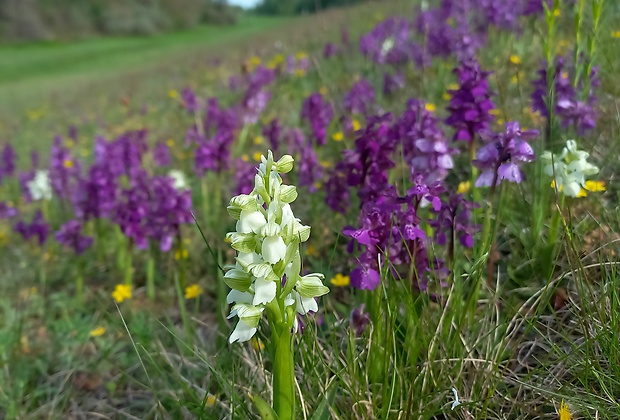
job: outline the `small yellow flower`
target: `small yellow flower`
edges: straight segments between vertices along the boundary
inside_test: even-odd
[[[361,129],[361,124],[357,119],[353,119],[352,122],[352,127],[353,131],[357,131]]]
[[[308,244],[306,251],[306,255],[311,256],[317,256],[318,254],[315,247],[311,244],[309,246]]]
[[[572,416],[567,404],[566,404],[563,399],[560,404],[560,406],[557,413],[559,417],[559,420],[571,420]]]
[[[613,39],[614,38],[620,38],[620,31],[612,31],[611,35]]]
[[[178,250],[178,248],[175,252],[175,260],[184,260],[188,258],[188,250],[186,249]]]
[[[265,348],[264,344],[261,339],[257,337],[253,337],[251,341],[252,343],[253,348],[257,351],[260,351],[264,349]]]
[[[561,13],[560,9],[557,9],[553,11],[553,15],[556,17],[560,16],[561,14]]]
[[[65,142],[65,147],[70,148],[74,146],[75,144],[75,142],[71,139],[67,139]]]
[[[337,142],[339,142],[343,140],[344,136],[342,132],[340,130],[332,135],[332,139]]]
[[[464,194],[470,191],[471,187],[471,182],[469,181],[465,181],[460,183],[459,184],[457,190],[457,194]]]
[[[511,81],[512,84],[518,84],[519,80],[519,79],[517,75],[513,75],[515,76],[512,76]]]
[[[489,109],[489,114],[496,116],[500,114],[500,110],[498,109],[491,109],[490,111]]]
[[[599,181],[587,180],[585,183],[585,190],[589,191],[590,192],[604,192],[606,191],[605,182],[603,181]]]
[[[497,122],[497,124],[501,126],[501,124],[502,126],[505,122],[503,118],[498,118],[496,122]]]
[[[175,141],[171,138],[170,137],[167,141],[166,139],[166,145],[169,147],[173,147],[175,145]]]
[[[295,76],[300,78],[301,77],[305,76],[306,72],[304,69],[295,69],[294,72]]]
[[[452,91],[457,90],[459,89],[459,85],[455,83],[451,83],[447,85],[447,89]]]
[[[318,190],[319,189],[322,187],[322,183],[318,181],[313,183],[314,188]]]
[[[521,64],[521,60],[520,56],[516,55],[511,55],[509,59],[512,64],[517,65]]]
[[[63,166],[68,169],[73,168],[74,166],[73,160],[67,159],[63,161]]]
[[[569,77],[569,76],[568,72],[563,72],[562,71],[561,76],[564,79],[568,79]]]
[[[260,58],[256,56],[251,56],[248,61],[248,66],[251,68],[249,69],[254,69],[261,63],[261,59]]]
[[[92,337],[99,337],[103,335],[106,331],[105,327],[101,326],[98,327],[90,331],[89,336]]]
[[[185,299],[194,299],[201,295],[204,291],[202,287],[197,284],[192,284],[194,285],[187,286],[185,290]]]
[[[295,58],[298,60],[300,60],[304,59],[308,57],[308,55],[307,53],[303,51],[300,51],[295,54]]]
[[[328,90],[325,86],[321,86],[319,90],[319,93],[323,96],[327,95],[328,91]]]
[[[172,99],[176,99],[180,96],[179,95],[178,91],[174,89],[170,89],[168,92],[168,97]]]
[[[88,157],[90,155],[90,151],[87,149],[81,149],[80,154],[84,157]]]
[[[208,394],[206,399],[205,402],[205,407],[210,408],[214,406],[217,401],[217,399],[214,395],[210,394]]]
[[[436,106],[432,103],[426,103],[425,106],[425,110],[429,112],[435,112],[436,110]]]
[[[552,180],[551,185],[550,183],[551,188],[557,189],[556,188],[556,184],[555,180]],[[558,189],[559,193],[560,192],[563,190],[563,186],[561,184]]]
[[[263,138],[263,137],[259,135],[254,138],[253,143],[256,145],[260,145],[262,144],[264,139]]]
[[[443,100],[447,101],[451,99],[452,97],[452,95],[451,94],[446,92],[442,96]]]
[[[131,299],[132,295],[132,293],[131,286],[123,284],[117,284],[114,291],[112,292],[112,296],[114,300],[118,303],[120,303],[127,299]]]
[[[337,287],[344,287],[349,285],[350,283],[350,277],[344,275],[340,273],[338,273],[330,280],[331,284]]]
[[[254,161],[259,162],[261,161],[262,153],[260,152],[255,152],[253,155],[253,157]]]

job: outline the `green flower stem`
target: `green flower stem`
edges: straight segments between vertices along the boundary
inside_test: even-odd
[[[295,419],[295,392],[294,361],[292,343],[293,335],[286,329],[277,336],[274,362],[273,375],[273,408],[279,420],[291,420]]]
[[[156,296],[155,279],[155,248],[151,245],[146,265],[146,277],[147,297],[149,300],[154,301]]]
[[[208,192],[209,194],[208,182],[205,175],[201,179],[201,191],[202,207],[203,215],[205,227],[207,227],[210,217],[210,206]]]
[[[188,319],[184,296],[183,288],[182,288],[178,273],[175,273],[174,277],[176,294],[177,294],[177,298],[182,321],[186,337],[188,338],[192,336],[192,329]]]
[[[84,265],[82,261],[78,260],[76,267],[76,298],[79,303],[82,303],[84,300]]]
[[[133,241],[130,239],[127,245],[127,248],[124,260],[124,283],[129,286],[133,286]]]

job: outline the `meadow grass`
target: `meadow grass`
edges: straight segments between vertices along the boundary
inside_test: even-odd
[[[615,419],[620,416],[620,278],[617,271],[618,191],[610,181],[605,195],[569,201],[570,207],[560,210],[538,161],[528,169],[528,183],[498,187],[488,228],[495,239],[494,281],[486,279],[490,245],[456,249],[451,281],[444,292],[419,293],[383,266],[380,286],[373,291],[336,287],[320,301],[320,317],[308,317],[305,332],[296,338],[298,418],[490,419],[555,418],[561,400],[567,401],[574,418]],[[225,342],[233,326],[225,318],[228,308],[218,265],[231,262],[232,252],[222,238],[235,226],[224,210],[230,184],[229,177],[210,174],[202,184],[221,192],[195,213],[205,241],[194,225],[182,229],[189,257],[160,256],[155,267],[157,298],[151,302],[145,295],[148,260],[146,253],[134,254],[135,291],[130,301],[116,305],[109,295],[123,274],[113,262],[119,245],[110,227],[101,256],[92,255],[85,261],[86,287],[84,302],[74,300],[75,258],[55,245],[14,244],[5,239],[0,257],[3,281],[0,285],[0,413],[9,418],[109,417],[114,418],[257,418],[247,394],[271,398],[273,352],[267,329],[260,330],[253,342],[230,345]],[[284,125],[299,126],[298,114],[303,97],[322,88],[337,107],[357,75],[380,87],[381,71],[354,52],[328,62],[320,59],[323,42],[336,39],[341,25],[347,24],[354,40],[386,15],[411,11],[408,2],[359,6],[295,21],[296,34],[280,28],[216,53],[222,64],[206,67],[214,49],[192,58],[189,43],[203,44],[201,31],[171,36],[162,46],[152,39],[133,40],[110,59],[112,94],[97,83],[101,71],[95,58],[88,64],[25,72],[23,83],[53,84],[71,80],[64,71],[82,74],[88,82],[65,98],[28,104],[31,114],[12,109],[2,131],[24,153],[31,147],[42,147],[55,134],[64,134],[69,123],[79,125],[77,150],[90,150],[94,134],[114,136],[128,129],[149,128],[152,142],[171,138],[178,147],[193,120],[167,92],[192,85],[204,97],[218,93],[223,102],[233,100],[223,85],[251,55],[269,58],[281,51],[273,46],[277,40],[286,44],[286,52],[307,51],[316,71],[276,83],[265,120],[277,115]],[[530,81],[541,64],[546,33],[545,25],[537,20],[519,36],[494,29],[479,57],[483,68],[494,69],[491,82],[501,119],[539,128],[541,122],[528,113]],[[619,115],[617,76],[620,40],[610,37],[620,10],[609,2],[596,42],[602,82],[598,129],[581,140],[602,170],[599,178],[614,181],[617,168]],[[309,244],[302,251],[305,268],[324,273],[328,279],[353,268],[340,230],[357,219],[355,205],[347,214],[328,216],[321,196],[303,193],[295,204],[297,212],[313,229]],[[453,82],[453,58],[423,70],[407,69],[407,88],[391,97],[378,96],[380,108],[400,113],[407,97],[422,98],[440,110],[446,106],[446,86]],[[164,63],[180,43],[187,46],[185,65],[165,64],[155,69],[128,70],[148,57],[162,57]],[[575,38],[569,6],[565,6],[554,47],[560,53]],[[366,305],[371,321],[365,333],[357,338],[348,319],[353,303]],[[265,152],[255,126],[232,148],[237,155]],[[67,48],[60,62],[82,51],[82,46],[32,46],[33,57],[56,63],[54,48]],[[333,161],[355,140],[349,136],[340,143],[331,141],[321,152],[321,160]],[[461,160],[448,181],[452,187],[469,178],[467,159]],[[19,84],[18,69],[35,59],[16,53],[15,67],[1,74]],[[196,299],[184,299],[182,284],[200,283],[206,292]],[[121,44],[117,39],[88,41],[98,47],[97,57]],[[551,145],[536,144],[537,152],[559,145],[575,132],[562,132]],[[174,159],[189,174],[191,163],[181,152]],[[519,66],[509,61],[511,54],[521,57]],[[193,179],[193,190],[199,192],[201,180]],[[253,31],[268,21],[257,19]],[[142,52],[133,57],[131,43]],[[194,193],[195,203],[201,203],[201,193]]]

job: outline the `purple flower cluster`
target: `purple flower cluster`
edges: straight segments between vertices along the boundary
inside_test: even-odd
[[[334,115],[333,107],[329,102],[325,101],[320,93],[313,93],[304,100],[301,112],[301,118],[308,121],[311,127],[313,135],[318,145],[324,145],[326,140],[327,129]]]
[[[426,110],[423,102],[412,99],[408,101],[406,109],[393,128],[393,135],[400,139],[405,157],[410,162],[412,179],[421,174],[425,182],[430,183],[445,179],[449,171],[454,166],[452,156],[457,151],[449,147],[447,138],[439,126],[439,122],[430,111]]]
[[[365,116],[368,115],[369,107],[373,105],[375,101],[375,91],[371,84],[366,79],[361,79],[356,82],[352,88],[344,97],[343,106],[346,111],[353,114],[361,114]]]
[[[482,130],[488,130],[493,117],[489,112],[496,107],[490,98],[492,93],[489,88],[487,79],[490,72],[482,71],[476,59],[469,59],[462,62],[453,72],[458,75],[459,86],[457,90],[450,91],[451,97],[448,109],[449,115],[445,122],[455,129],[454,140],[461,141],[473,142],[477,133]]]
[[[538,137],[539,132],[535,130],[531,130],[521,131],[518,122],[508,122],[504,133],[499,134],[487,132],[481,132],[480,134],[487,144],[478,151],[473,164],[482,171],[476,182],[476,186],[489,186],[497,185],[504,179],[510,182],[520,183],[523,178],[523,173],[519,166],[519,162],[531,162],[535,159],[534,151],[527,141]]]
[[[269,69],[262,66],[258,66],[255,72],[248,78],[248,87],[240,105],[243,124],[255,124],[262,113],[265,109],[271,97],[271,93],[263,89],[275,80],[276,75],[275,70]]]
[[[65,198],[69,198],[74,185],[78,180],[80,173],[80,162],[73,158],[69,149],[62,146],[62,138],[58,135],[54,140],[51,150],[50,166],[50,170],[49,174],[52,187],[55,193],[60,197]]]
[[[593,93],[593,89],[599,86],[598,69],[594,68],[590,76],[589,84],[590,88],[589,94],[585,92],[582,79],[574,88],[571,77],[571,71],[566,69],[566,60],[562,57],[557,57],[554,66],[554,84],[553,89],[554,111],[559,117],[563,127],[574,126],[581,135],[596,126],[597,114],[596,106],[597,102],[596,97]],[[549,90],[547,76],[547,67],[546,65],[538,71],[539,78],[533,81],[535,90],[532,94],[532,109],[547,118],[549,114],[546,101]]]
[[[5,219],[9,219],[15,217],[17,214],[17,209],[3,201],[0,201],[0,220]]]
[[[16,164],[15,162],[16,158],[16,154],[13,148],[10,144],[6,144],[3,148],[0,157],[0,185],[4,177],[11,177],[15,174]]]
[[[27,223],[22,220],[17,223],[14,227],[14,230],[22,236],[25,240],[29,240],[32,237],[36,238],[40,246],[46,242],[49,232],[49,226],[39,209],[35,214],[30,224]]]
[[[263,127],[262,132],[264,136],[266,136],[270,143],[272,150],[277,150],[279,145],[281,132],[281,127],[277,118],[275,118],[270,121],[270,123]]]
[[[169,166],[171,162],[171,158],[169,149],[167,145],[162,142],[158,142],[155,147],[153,151],[153,157],[154,161],[157,166],[162,167]]]
[[[412,57],[412,53],[414,46],[410,38],[410,23],[407,19],[395,17],[391,17],[380,22],[368,33],[362,36],[359,42],[360,51],[366,56],[376,63],[381,64],[403,64],[409,61]]]
[[[61,244],[69,248],[73,249],[76,255],[80,255],[92,245],[93,238],[82,234],[82,230],[83,226],[81,221],[73,219],[62,225],[55,235],[56,240]]]
[[[451,193],[447,198],[446,202],[443,202],[440,209],[432,211],[436,214],[436,219],[429,220],[429,225],[434,228],[434,242],[439,245],[444,245],[449,241],[449,248],[450,258],[453,259],[454,247],[454,243],[457,237],[463,247],[472,248],[474,244],[474,239],[473,235],[480,228],[472,223],[471,218],[473,208],[478,207],[478,203],[469,202],[460,194]]]

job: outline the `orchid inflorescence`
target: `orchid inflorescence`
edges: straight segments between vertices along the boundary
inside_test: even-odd
[[[328,293],[329,289],[323,285],[324,275],[317,273],[301,276],[300,244],[308,240],[311,228],[302,224],[294,215],[290,205],[297,197],[297,187],[283,184],[280,174],[289,173],[293,167],[293,158],[286,154],[275,163],[271,150],[266,159],[263,155],[254,180],[254,188],[250,194],[242,194],[232,198],[227,208],[229,214],[237,220],[236,231],[226,234],[233,249],[237,250],[236,265],[226,272],[224,280],[232,289],[227,298],[227,303],[234,303],[229,318],[237,316],[239,320],[229,339],[231,343],[237,341],[242,342],[250,340],[256,332],[263,312],[267,310],[269,318],[283,322],[291,329],[297,330],[298,324],[296,313],[302,315],[319,310],[315,298]]]

